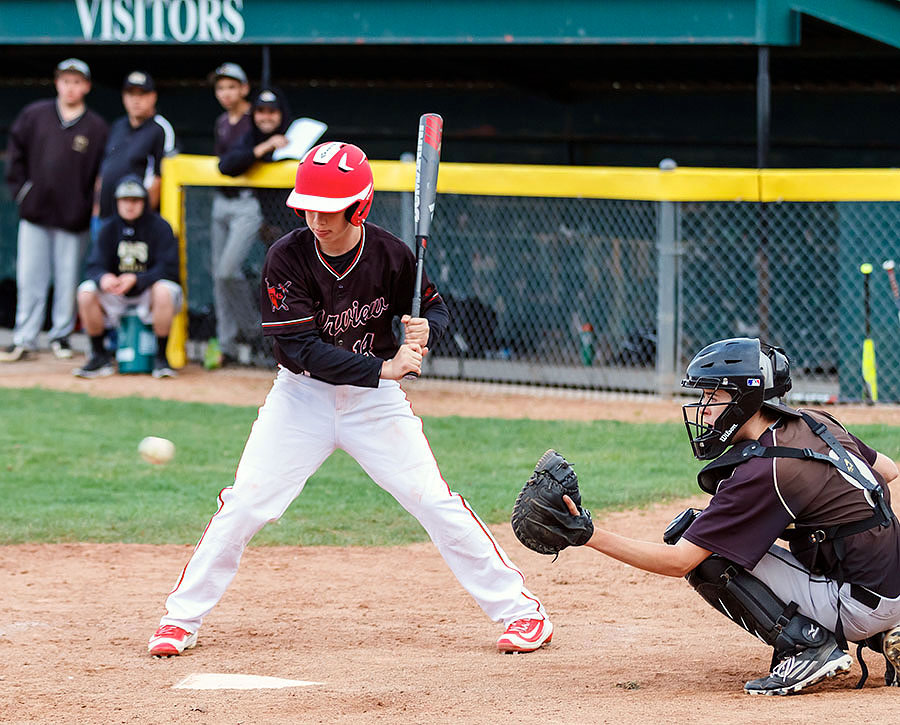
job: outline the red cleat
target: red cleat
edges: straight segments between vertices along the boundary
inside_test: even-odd
[[[172,625],[161,625],[149,640],[148,647],[149,653],[155,657],[168,657],[180,655],[186,649],[193,648],[197,642],[197,633],[191,633],[179,627]]]
[[[501,653],[530,652],[538,649],[551,641],[553,629],[551,622],[545,619],[520,619],[511,623],[497,642],[497,648]]]

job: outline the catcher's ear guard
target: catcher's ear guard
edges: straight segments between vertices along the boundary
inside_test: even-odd
[[[665,544],[672,545],[676,544],[702,511],[695,508],[688,508],[675,516],[666,528],[663,535],[663,540]]]

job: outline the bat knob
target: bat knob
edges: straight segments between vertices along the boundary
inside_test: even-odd
[[[883,261],[882,268],[886,271],[892,271],[895,267],[895,263],[893,259]]]
[[[860,267],[860,272],[865,275],[871,274],[873,270],[872,264],[868,263],[863,263]]]

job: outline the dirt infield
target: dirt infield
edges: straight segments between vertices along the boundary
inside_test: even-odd
[[[789,698],[752,698],[741,693],[742,682],[766,671],[771,652],[702,602],[683,581],[650,575],[582,549],[565,551],[556,563],[517,544],[507,524],[493,527],[494,534],[526,574],[528,587],[543,599],[556,627],[552,645],[530,655],[501,656],[493,648],[501,627],[489,621],[456,582],[431,544],[383,548],[281,547],[248,549],[235,582],[205,622],[197,648],[171,661],[148,658],[145,641],[157,623],[164,598],[190,554],[190,547],[131,545],[29,545],[0,547],[0,723],[115,723],[617,723],[804,723],[851,719],[893,724],[899,691],[882,687],[882,658],[866,657],[873,673],[861,693],[851,689],[860,671]],[[422,379],[408,388],[417,413],[587,419],[680,420],[678,404],[571,394],[530,396],[508,389],[442,384]],[[73,364],[41,359],[0,369],[0,386],[38,386],[103,395],[137,395],[258,405],[268,389],[272,373],[188,369],[175,381],[121,376],[99,381],[78,381],[68,373]],[[185,676],[200,673],[241,673],[319,682],[313,686],[263,690],[173,690]],[[609,515],[601,523],[613,530],[655,540],[680,504]],[[898,422],[897,410],[839,408],[836,413],[846,420]]]

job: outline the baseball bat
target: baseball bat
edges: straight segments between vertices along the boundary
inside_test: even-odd
[[[864,278],[865,338],[863,343],[862,356],[863,396],[866,403],[873,404],[877,402],[877,376],[874,343],[871,338],[870,323],[870,308],[869,281],[873,266],[869,263],[865,263],[860,266],[860,270]]]
[[[898,320],[900,320],[900,286],[898,286],[895,270],[895,263],[893,259],[883,261],[882,267],[886,272],[888,276],[893,299],[898,311]]]
[[[421,289],[424,271],[424,264],[436,197],[436,187],[442,139],[443,121],[441,116],[433,113],[420,116],[418,131],[414,193],[414,210],[416,249],[417,253],[416,280],[413,294],[411,316],[418,317],[421,309]]]
[[[439,114],[427,113],[421,116],[419,120],[416,159],[414,194],[414,208],[416,255],[417,259],[415,279],[410,316],[419,318],[421,311],[421,301],[425,259],[436,198],[436,188],[442,139],[443,119]],[[411,378],[419,377],[414,373],[409,373],[404,377]]]

